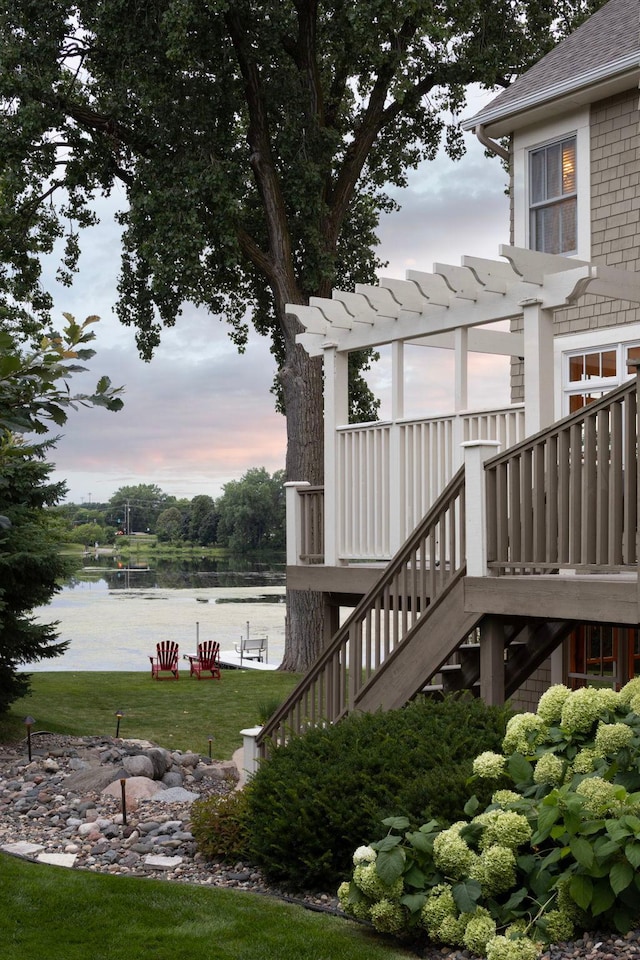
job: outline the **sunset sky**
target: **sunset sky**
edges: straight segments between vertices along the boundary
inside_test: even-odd
[[[118,203],[105,200],[101,227],[85,231],[79,276],[70,290],[53,283],[54,265],[48,267],[58,317],[66,310],[82,321],[88,314],[99,314],[91,380],[104,373],[126,389],[124,409],[116,415],[100,409],[73,411],[50,458],[56,465],[54,479],[66,479],[70,502],[106,501],[120,486],[154,482],[167,494],[190,498],[203,492],[218,497],[227,481],[240,478],[250,467],[263,466],[271,473],[285,465],[285,420],[274,411],[270,390],[275,369],[267,341],[253,333],[245,354],[240,356],[228,337],[225,322],[187,305],[175,328],[164,332],[162,344],[149,364],[137,355],[133,330],[120,325],[113,313],[119,264],[118,234],[112,218]],[[498,258],[498,244],[508,242],[508,201],[504,193],[506,174],[497,158],[488,159],[474,137],[467,136],[468,155],[456,164],[442,156],[411,174],[409,188],[394,194],[403,209],[381,221],[379,255],[390,263],[382,274],[403,278],[407,269],[430,270],[435,261],[459,264],[462,254]],[[505,367],[499,372],[491,361],[477,359],[475,380],[471,382],[470,401],[479,406],[507,401]],[[436,410],[450,407],[452,384],[450,364],[439,359],[416,373]],[[374,390],[386,401],[387,381],[383,364],[369,379]],[[73,387],[87,387],[78,378]]]

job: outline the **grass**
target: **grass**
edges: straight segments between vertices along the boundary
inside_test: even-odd
[[[177,681],[152,681],[148,672],[33,672],[31,693],[13,704],[8,714],[0,719],[0,742],[7,742],[25,737],[24,716],[35,717],[34,732],[45,730],[79,736],[100,735],[116,735],[116,710],[122,710],[124,715],[120,724],[120,737],[149,739],[166,748],[203,753],[208,752],[208,738],[213,737],[212,752],[215,759],[229,759],[242,742],[241,729],[261,724],[266,718],[261,714],[266,704],[273,706],[285,698],[298,680],[298,676],[277,671],[223,670],[221,681],[189,679],[188,671]]]
[[[15,960],[127,960],[141,955],[147,960],[261,960],[408,960],[410,954],[381,940],[354,923],[248,893],[190,886],[149,879],[114,877],[28,863],[0,854],[0,955]]]

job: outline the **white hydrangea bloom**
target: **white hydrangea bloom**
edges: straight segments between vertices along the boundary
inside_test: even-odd
[[[629,746],[634,736],[634,732],[631,727],[623,723],[608,724],[600,722],[595,736],[594,749],[597,756],[602,757],[613,757],[624,747]]]
[[[537,715],[542,718],[545,723],[549,725],[554,725],[559,723],[561,717],[562,709],[566,700],[571,693],[571,690],[563,684],[555,684],[548,688],[542,695],[539,702],[537,710]]]
[[[363,863],[370,863],[375,861],[377,857],[377,852],[370,846],[365,845],[357,847],[353,855],[353,862],[356,866]]]
[[[491,751],[485,751],[476,757],[473,762],[473,772],[481,778],[492,779],[497,779],[504,773],[506,761],[504,756]]]
[[[564,777],[565,765],[564,761],[556,755],[551,753],[548,753],[539,758],[534,767],[533,779],[536,784],[547,784],[551,786],[556,786],[562,783]]]

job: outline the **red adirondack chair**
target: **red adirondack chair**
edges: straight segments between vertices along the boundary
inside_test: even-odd
[[[206,641],[198,644],[198,650],[197,655],[187,657],[190,663],[190,676],[196,676],[198,680],[203,679],[221,679],[220,658],[220,644],[216,641]]]
[[[156,645],[157,654],[156,657],[149,656],[151,664],[151,675],[153,679],[179,679],[178,660],[179,648],[177,643],[173,641],[162,641]]]

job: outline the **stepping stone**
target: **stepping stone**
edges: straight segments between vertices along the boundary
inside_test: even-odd
[[[77,854],[43,853],[36,858],[38,862],[70,868],[74,866],[75,861],[77,858]]]
[[[144,860],[144,864],[148,869],[165,870],[171,870],[178,866],[182,863],[183,858],[179,856],[148,855]]]
[[[27,857],[31,857],[44,850],[44,845],[23,841],[20,842],[5,844],[0,849],[15,855]]]

